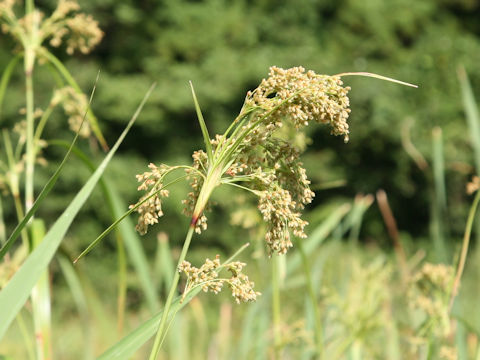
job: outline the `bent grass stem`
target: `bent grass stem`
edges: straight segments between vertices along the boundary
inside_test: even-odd
[[[180,264],[185,260],[193,235],[195,229],[195,225],[193,221],[189,227],[184,243],[177,265],[174,276],[164,308],[161,319],[155,338],[153,347],[148,360],[154,360],[157,358],[166,330],[167,321],[173,299],[177,291],[177,288],[180,277],[180,274],[177,269]]]

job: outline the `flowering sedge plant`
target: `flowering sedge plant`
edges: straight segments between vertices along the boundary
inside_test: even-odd
[[[300,151],[287,141],[274,135],[288,120],[299,130],[313,121],[330,125],[332,134],[342,136],[348,141],[348,127],[347,120],[349,113],[348,87],[343,87],[340,77],[321,75],[297,67],[286,70],[272,66],[269,75],[254,91],[248,92],[240,113],[225,133],[207,141],[206,151],[200,150],[193,153],[193,165],[185,168],[192,190],[184,201],[184,214],[191,217],[195,232],[200,233],[207,228],[207,218],[205,214],[209,198],[214,188],[222,184],[237,186],[249,191],[258,197],[258,207],[268,225],[268,229],[265,238],[269,253],[285,254],[292,245],[290,231],[296,236],[305,237],[304,229],[307,222],[301,218],[301,210],[312,201],[314,194],[309,186],[310,182],[299,158]],[[146,233],[149,226],[155,224],[162,215],[161,198],[168,196],[168,191],[164,187],[164,176],[180,167],[149,164],[150,170],[136,177],[142,183],[138,189],[146,193],[135,209],[139,214],[137,229],[142,235]]]
[[[193,152],[193,165],[187,166],[149,165],[149,171],[136,176],[141,185],[137,189],[144,192],[138,203],[131,206],[131,210],[139,213],[136,230],[143,235],[162,217],[162,198],[169,196],[165,177],[175,170],[183,169],[192,189],[184,201],[184,214],[192,218],[178,264],[178,270],[187,274],[187,285],[198,283],[198,275],[203,274],[202,288],[206,291],[220,292],[214,271],[219,265],[209,259],[200,269],[192,268],[185,258],[193,233],[200,233],[207,229],[207,218],[205,213],[208,208],[210,196],[216,187],[223,185],[235,186],[250,192],[258,197],[258,208],[267,224],[265,239],[269,253],[285,254],[292,245],[291,233],[300,238],[307,237],[304,230],[307,222],[301,218],[303,208],[312,201],[314,194],[310,187],[310,182],[300,160],[300,150],[279,136],[277,130],[287,123],[300,130],[311,122],[329,125],[332,135],[343,136],[345,143],[349,138],[349,129],[347,121],[350,112],[348,95],[349,87],[344,87],[340,76],[351,75],[366,75],[392,81],[399,81],[367,73],[345,73],[334,76],[322,75],[297,67],[285,70],[274,66],[270,68],[269,76],[254,90],[248,92],[240,112],[224,134],[210,137],[192,87],[192,91],[206,149]],[[169,310],[180,276],[176,273],[164,310],[150,359],[155,359],[163,339]],[[236,302],[254,300],[257,294],[252,290],[246,298],[239,298],[232,289]],[[247,287],[254,287],[247,279]],[[243,269],[238,266],[238,273]]]

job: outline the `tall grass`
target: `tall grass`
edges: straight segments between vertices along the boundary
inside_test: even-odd
[[[121,135],[98,167],[75,144],[87,125],[103,148],[107,147],[89,103],[85,102],[73,77],[59,60],[42,44],[51,35],[54,45],[65,39],[55,37],[64,20],[77,10],[76,3],[61,2],[52,17],[42,19],[31,0],[26,2],[22,22],[9,2],[0,2],[0,15],[8,30],[24,50],[5,67],[0,82],[0,106],[15,67],[24,59],[26,128],[22,138],[6,130],[2,133],[5,157],[2,167],[19,222],[9,237],[0,211],[0,310],[0,355],[33,359],[70,358],[127,359],[131,358],[170,359],[375,359],[480,359],[480,324],[468,319],[469,308],[460,286],[479,276],[466,266],[480,191],[474,196],[460,249],[452,255],[449,245],[448,212],[442,132],[441,128],[432,129],[433,156],[429,167],[409,139],[407,149],[426,173],[432,188],[431,247],[426,249],[434,253],[435,263],[426,262],[423,252],[405,239],[384,191],[379,191],[376,198],[388,233],[393,241],[394,252],[387,251],[372,239],[367,245],[360,241],[364,215],[375,204],[373,195],[361,195],[337,205],[321,204],[308,215],[311,224],[307,235],[301,211],[314,197],[297,149],[289,143],[289,132],[315,121],[329,124],[333,134],[348,137],[348,87],[343,87],[342,77],[361,75],[411,85],[371,73],[344,73],[333,76],[318,75],[298,67],[286,70],[272,67],[270,75],[253,91],[248,93],[243,108],[223,135],[211,138],[192,84],[191,89],[205,148],[194,153],[192,166],[150,166],[148,171],[137,177],[146,193],[129,211],[113,180],[103,177],[106,168],[154,89],[152,85]],[[257,200],[261,215],[254,220],[256,228],[249,232],[251,242],[266,242],[252,251],[246,243],[232,254],[223,254],[196,267],[188,262],[195,234],[206,230],[206,212],[211,204],[211,195],[220,185],[246,192]],[[72,142],[51,141],[49,145],[66,148],[66,155],[40,193],[36,194],[34,186],[36,161],[41,157],[41,135],[54,107],[69,98],[81,104],[81,123],[72,123],[76,135]],[[157,233],[156,253],[148,256],[128,217],[134,211],[141,215],[137,228],[141,234],[162,219],[161,196],[168,196],[167,188],[188,177],[192,190],[185,202],[185,212],[190,219],[181,251],[172,248],[167,234]],[[71,263],[72,254],[60,246],[71,224],[98,184],[113,223]],[[115,229],[118,267],[113,272],[117,281],[116,312],[100,301],[99,292],[81,260]],[[51,227],[47,228],[39,215],[42,203],[49,200],[66,162],[76,160],[91,170],[91,176]],[[36,118],[34,73],[38,58],[46,61],[69,87]],[[476,161],[480,165],[478,113],[465,71],[458,72]],[[55,283],[51,288],[49,268],[54,261],[60,267],[76,315],[62,315],[52,298],[60,290]],[[128,261],[132,266],[143,298],[138,313],[127,308]],[[249,302],[243,306],[231,305],[231,296],[199,296],[201,290],[217,294],[223,287],[230,287],[235,302]],[[61,333],[72,333],[72,347],[63,346]],[[95,24],[87,22],[93,33],[101,37]],[[480,180],[473,180],[470,187],[477,190]],[[244,273],[244,261],[249,263],[248,278]],[[76,48],[67,42],[67,52]],[[171,176],[179,170],[187,174]]]

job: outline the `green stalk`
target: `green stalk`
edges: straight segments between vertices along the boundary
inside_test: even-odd
[[[477,192],[471,207],[469,213],[467,220],[460,257],[454,281],[452,287],[450,300],[449,307],[450,313],[453,306],[454,300],[457,294],[459,285],[464,269],[468,252],[471,233],[477,207],[480,200],[480,191]]]
[[[13,71],[18,61],[21,57],[24,54],[18,54],[13,58],[11,60],[5,68],[2,75],[0,82],[0,120],[1,118],[1,110],[3,102],[6,89]]]
[[[440,127],[435,127],[432,131],[433,159],[434,200],[432,206],[432,217],[431,224],[433,235],[435,253],[438,261],[445,262],[447,261],[447,247],[446,236],[448,233],[446,230],[446,225],[447,201],[445,179],[444,162],[442,136],[442,131]]]
[[[1,196],[0,199],[0,246],[4,246],[4,245],[6,242],[7,237],[6,236],[6,231],[3,213],[3,204]]]
[[[174,297],[177,291],[177,288],[180,277],[179,271],[175,271],[175,272],[166,302],[164,308],[161,319],[155,338],[151,353],[150,352],[149,360],[154,360],[157,358],[165,333],[167,322],[168,317],[172,303]],[[185,260],[195,228],[195,224],[192,222],[187,233],[181,253],[177,265],[177,269],[180,264]]]
[[[281,359],[281,320],[281,316],[280,283],[279,260],[279,256],[274,256],[272,263],[272,316],[273,320],[274,342],[274,358],[278,360]]]
[[[155,360],[157,357],[164,339],[165,335],[168,330],[167,321],[169,316],[171,304],[176,293],[180,275],[177,270],[181,263],[185,260],[195,228],[197,222],[203,211],[214,188],[219,184],[222,173],[222,167],[217,164],[210,168],[204,183],[200,192],[194,209],[192,218],[177,265],[175,273],[164,308],[161,320],[155,338],[153,347],[148,360]]]
[[[13,152],[13,150],[9,135],[7,131],[3,130],[2,132],[5,146],[5,150],[7,157],[9,172],[9,176],[8,181],[11,193],[13,198],[18,221],[20,221],[23,219],[24,215],[22,204],[20,197],[19,184],[18,174],[16,170],[16,164]],[[28,236],[26,230],[22,230],[21,234],[23,245],[28,251],[29,247]],[[8,243],[8,239],[3,245],[2,243],[2,248]]]
[[[126,271],[127,266],[126,261],[125,248],[122,237],[117,233],[116,238],[118,254],[118,286],[117,309],[117,330],[119,335],[121,335],[123,331],[126,303],[126,294],[127,290],[126,279]]]
[[[303,246],[303,239],[298,238],[297,244],[302,260],[303,268],[306,280],[307,289],[309,298],[313,308],[314,316],[314,333],[318,359],[323,359],[324,354],[323,347],[323,338],[321,321],[321,317],[319,312],[319,308],[317,305],[317,301],[310,271],[311,267],[310,266],[309,261]]]
[[[34,1],[32,0],[26,0],[25,4],[26,8],[26,14],[27,14],[31,13],[34,9]]]
[[[26,97],[26,120],[27,124],[26,145],[26,157],[25,180],[25,207],[26,213],[32,207],[34,200],[34,171],[35,155],[34,132],[34,108],[33,85],[33,78],[32,78],[35,59],[35,51],[31,48],[27,48],[25,51],[24,65],[25,75]]]
[[[28,359],[31,360],[35,360],[35,354],[29,330],[28,330],[22,315],[20,311],[16,316],[16,320],[20,330],[22,337],[24,341],[26,351],[28,355]]]
[[[51,326],[51,301],[50,294],[49,273],[48,268],[41,275],[38,281],[32,290],[31,296],[32,300],[32,310],[34,323],[37,359],[42,360],[52,359]],[[36,219],[32,222],[31,229],[32,246],[34,250],[42,241],[45,234],[45,228],[43,223],[40,219]]]

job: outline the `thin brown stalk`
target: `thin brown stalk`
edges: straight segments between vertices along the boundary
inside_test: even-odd
[[[405,252],[401,243],[399,236],[397,224],[395,218],[391,209],[389,205],[387,195],[383,189],[379,189],[376,194],[377,202],[390,237],[392,239],[395,251],[402,273],[403,279],[405,280],[408,274],[408,269],[407,265]]]

